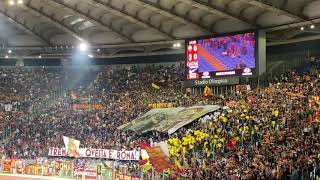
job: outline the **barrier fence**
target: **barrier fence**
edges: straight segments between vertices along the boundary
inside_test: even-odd
[[[99,160],[79,159],[55,159],[40,158],[36,159],[2,159],[0,162],[0,173],[10,174],[25,175],[31,175],[53,177],[63,178],[67,179],[88,180],[92,179],[105,180],[137,180],[144,179],[142,173],[136,173],[140,172],[137,164],[131,163],[123,163],[115,161],[103,161]]]

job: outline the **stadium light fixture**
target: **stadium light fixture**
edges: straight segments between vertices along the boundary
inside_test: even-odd
[[[92,54],[88,54],[88,56],[89,58],[93,58],[93,55]]]
[[[78,46],[78,49],[83,52],[87,51],[89,49],[89,45],[85,42],[81,42]]]
[[[10,55],[12,52],[12,50],[9,49],[8,52]]]
[[[304,29],[304,27],[300,27],[300,30],[303,31]]]
[[[314,29],[315,27],[314,23],[313,25],[312,23],[310,26],[310,29]]]
[[[43,56],[39,55],[38,58],[41,59],[42,57]]]
[[[15,5],[15,1],[14,0],[10,0],[9,3],[9,5]]]
[[[23,4],[23,0],[18,0],[18,4]]]
[[[7,55],[5,55],[5,58],[8,59],[10,57]]]
[[[97,49],[97,52],[100,52],[100,49]]]
[[[173,46],[173,48],[180,48],[181,47],[181,43],[177,42],[179,43],[174,43]]]

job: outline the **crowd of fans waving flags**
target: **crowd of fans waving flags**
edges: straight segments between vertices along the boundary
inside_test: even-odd
[[[53,90],[45,90],[46,94],[40,93],[39,88],[47,89],[43,84],[35,85],[38,89],[34,89],[30,92],[20,92],[18,87],[24,84],[17,77],[23,77],[24,71],[16,72],[17,76],[12,77],[15,91],[15,99],[20,100],[22,108],[17,110],[16,115],[5,111],[5,116],[1,116],[12,128],[12,138],[2,147],[2,152],[13,158],[30,158],[47,156],[50,147],[64,148],[62,137],[67,136],[81,141],[80,148],[140,151],[143,143],[151,146],[159,142],[166,142],[168,146],[168,157],[160,157],[171,163],[172,169],[163,170],[170,177],[185,177],[195,179],[260,179],[307,177],[315,177],[319,173],[320,151],[320,113],[319,109],[320,83],[318,67],[314,67],[309,71],[299,75],[294,71],[290,71],[268,87],[263,87],[248,91],[227,93],[220,95],[213,95],[208,86],[203,94],[196,95],[182,91],[177,85],[181,80],[182,75],[178,70],[182,67],[148,67],[138,70],[132,69],[113,70],[107,67],[101,71],[95,79],[89,82],[90,86],[84,88],[84,85],[67,89],[67,95],[60,97],[48,107],[41,107],[34,115],[30,104],[33,100],[38,103],[50,99]],[[170,104],[170,107],[187,107],[199,105],[220,105],[220,109],[210,113],[168,135],[160,132],[152,132],[141,134],[129,131],[122,131],[116,128],[141,116],[153,108],[158,107],[156,103],[162,103],[160,107]],[[66,78],[60,77],[62,73],[45,73],[45,70],[40,70],[44,79],[57,87],[61,87]],[[154,160],[143,157],[140,164],[146,174],[155,166]],[[29,74],[25,82],[39,78]],[[88,104],[95,104],[88,111],[82,109]],[[75,103],[80,104],[81,110],[76,110],[72,108]],[[6,89],[2,86],[3,92],[11,92],[12,89]],[[39,96],[30,99],[38,92]],[[13,125],[11,119],[15,119]]]

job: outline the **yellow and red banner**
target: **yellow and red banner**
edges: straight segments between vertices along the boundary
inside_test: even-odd
[[[205,97],[213,95],[212,94],[212,89],[207,86],[205,86],[204,91],[203,93]]]
[[[156,171],[160,173],[161,172],[168,169],[172,169],[174,168],[170,161],[165,155],[160,147],[155,147],[151,148],[146,148],[146,150],[149,156],[149,159],[152,165],[156,170]]]
[[[149,106],[147,107],[155,109],[156,108],[172,108],[173,107],[173,103],[152,103],[147,105]]]
[[[51,176],[52,174],[51,175],[52,170],[51,167],[47,166],[37,165],[27,165],[25,168],[25,173],[29,175],[36,175],[47,176]]]
[[[73,110],[99,110],[104,109],[104,106],[101,104],[73,104]]]
[[[4,163],[3,172],[6,173],[10,173],[11,169],[11,165],[12,161],[9,159],[5,160],[4,159]]]

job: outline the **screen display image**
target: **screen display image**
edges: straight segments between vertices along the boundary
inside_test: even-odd
[[[256,56],[255,58],[256,40],[255,33],[246,33],[227,36],[210,38],[206,39],[199,39],[195,40],[187,41],[187,65],[188,75],[187,79],[192,79],[209,78],[215,76],[238,75],[253,75],[252,71],[256,68]]]

